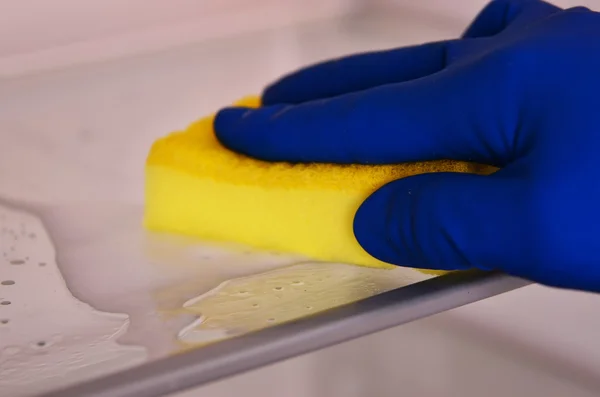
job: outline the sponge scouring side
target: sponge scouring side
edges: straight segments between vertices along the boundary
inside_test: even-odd
[[[413,175],[432,172],[453,172],[488,173],[488,169],[479,165],[453,161],[440,161],[409,163],[398,165],[354,165],[274,163],[264,162],[230,151],[220,144],[213,131],[213,116],[196,121],[187,130],[173,133],[156,141],[151,148],[146,164],[146,189],[145,226],[150,230],[183,234],[210,240],[241,243],[261,249],[274,250],[304,255],[318,260],[384,268],[394,267],[367,254],[355,239],[353,232],[353,217],[361,203],[378,188],[391,181]],[[260,105],[259,98],[246,98],[237,105],[255,107]]]

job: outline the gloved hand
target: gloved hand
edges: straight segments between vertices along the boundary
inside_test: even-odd
[[[261,159],[272,161],[379,164],[442,159],[467,160],[496,166],[501,169],[491,176],[445,173],[420,175],[392,182],[366,200],[355,216],[354,231],[358,241],[372,256],[397,265],[441,269],[496,269],[551,286],[600,291],[600,15],[585,8],[561,9],[539,0],[494,0],[482,11],[460,39],[353,56],[322,63],[289,75],[267,88],[263,95],[264,109],[227,108],[218,113],[214,126],[219,140],[230,149]]]

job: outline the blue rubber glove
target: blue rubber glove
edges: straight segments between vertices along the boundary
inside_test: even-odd
[[[397,265],[441,269],[494,269],[552,286],[600,292],[600,15],[582,7],[564,10],[538,0],[495,0],[484,9],[460,39],[359,55],[323,63],[292,73],[266,89],[263,98],[265,107],[257,110],[230,107],[219,112],[215,121],[216,135],[225,146],[253,157],[270,161],[382,164],[441,159],[467,160],[500,167],[492,176],[446,173],[420,175],[392,182],[368,197],[355,216],[354,231],[358,241],[372,256]]]

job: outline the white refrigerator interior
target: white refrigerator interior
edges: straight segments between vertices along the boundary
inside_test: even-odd
[[[454,7],[432,0],[413,5],[403,1],[310,1],[225,1],[151,0],[126,2],[57,0],[0,1],[0,160],[0,396],[29,396],[135,366],[256,327],[257,316],[228,317],[219,310],[223,297],[271,287],[269,281],[325,280],[301,306],[294,292],[279,292],[295,312],[350,302],[424,279],[420,274],[403,268],[384,276],[370,270],[335,264],[320,267],[295,257],[199,244],[179,237],[146,235],[142,228],[144,159],[153,140],[262,87],[281,74],[308,63],[353,52],[412,44],[456,36],[484,1],[465,1]],[[481,396],[597,396],[600,392],[599,298],[593,295],[530,286],[438,315],[177,394],[176,397],[245,395],[252,396]],[[274,324],[285,310],[267,300],[261,317]],[[202,319],[212,315],[220,329],[202,329]],[[359,289],[361,280],[369,280],[370,290]]]

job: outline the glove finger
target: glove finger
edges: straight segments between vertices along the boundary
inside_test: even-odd
[[[553,14],[561,10],[561,8],[540,0],[492,0],[477,16],[462,35],[463,38],[477,38],[493,36],[503,31],[509,27],[512,29]]]
[[[228,148],[255,158],[269,161],[383,164],[442,159],[466,160],[501,166],[514,158],[514,132],[517,127],[517,105],[514,99],[514,90],[499,78],[496,72],[485,67],[448,69],[435,75],[407,83],[393,84],[333,98],[307,102],[299,105],[275,105],[252,110],[240,108],[225,109],[217,114],[214,125],[217,137]]]
[[[320,63],[300,70],[288,75],[266,88],[262,96],[262,101],[264,105],[281,104],[296,104],[322,98],[329,98],[348,93],[367,89],[385,84],[408,81],[430,75],[443,69],[446,65],[446,56],[447,46],[455,41],[437,42],[391,50],[359,54]]]
[[[448,40],[390,50],[363,53],[323,62],[301,69],[286,76],[267,87],[263,93],[262,98],[263,105],[284,104],[297,104],[317,99],[329,98],[348,93],[364,90],[386,84],[404,82],[427,76],[439,71],[447,66],[453,55],[471,51],[469,47],[478,44],[468,40],[465,46],[462,40]],[[561,9],[540,0],[497,0],[491,2],[479,15],[464,33],[463,38],[472,38],[492,36],[500,32],[512,23],[519,25],[557,12]]]
[[[364,249],[373,256],[388,263],[420,268],[450,270],[477,268],[487,270],[503,270],[516,275],[531,274],[527,268],[533,261],[533,247],[530,243],[534,221],[525,199],[527,190],[524,182],[517,179],[454,173],[433,173],[406,178],[387,184],[368,198],[356,213],[354,224],[355,236]]]

